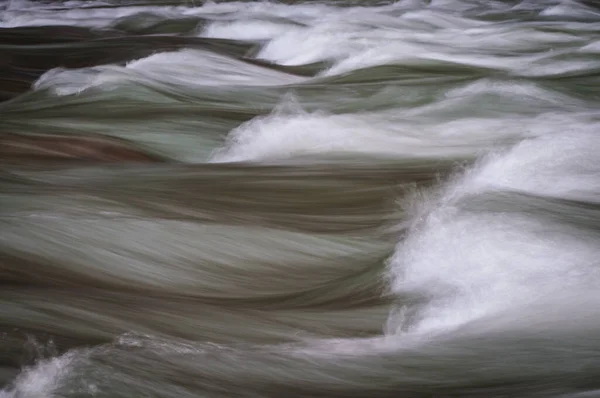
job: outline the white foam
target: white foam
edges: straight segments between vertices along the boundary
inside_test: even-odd
[[[225,22],[217,21],[208,26],[202,34],[202,36],[207,37],[222,38],[238,40],[265,40],[272,39],[281,35],[290,30],[294,30],[296,26],[282,23],[258,20],[244,20],[240,21],[229,21]]]
[[[198,50],[179,50],[181,51],[159,53],[137,60],[128,63],[125,67],[110,65],[72,70],[58,68],[49,71],[40,77],[34,85],[35,89],[51,89],[58,95],[65,95],[77,93],[92,87],[101,87],[107,89],[115,88],[124,85],[138,82],[147,85],[167,85],[187,87],[196,86],[262,86],[283,85],[301,82],[306,79],[300,77],[242,62],[234,59],[209,52]]]
[[[600,41],[594,41],[582,47],[581,46],[580,51],[583,52],[600,53]]]
[[[565,16],[581,18],[592,18],[596,19],[600,17],[600,13],[596,12],[593,10],[581,4],[580,2],[571,0],[561,0],[559,4],[548,7],[542,11],[541,11],[540,15],[549,16]]]
[[[589,199],[596,193],[600,192],[600,187],[598,157],[600,153],[600,143],[596,138],[596,131],[600,126],[596,123],[583,128],[564,126],[565,130],[556,135],[542,136],[535,140],[526,141],[515,147],[509,155],[492,155],[486,166],[472,173],[469,182],[469,190],[480,190],[492,188],[510,189],[529,192],[537,194],[561,197],[579,197],[583,196]]]
[[[569,103],[561,96],[531,87],[516,86],[480,81],[449,92],[443,99],[430,105],[412,109],[361,113],[357,114],[330,114],[322,112],[304,112],[290,96],[271,115],[256,118],[231,131],[223,148],[216,152],[212,158],[214,162],[282,159],[305,154],[324,154],[330,152],[348,152],[399,157],[472,157],[497,146],[529,137],[536,137],[561,131],[586,131],[595,129],[599,126],[589,120],[589,115],[571,112],[580,103]],[[497,112],[488,117],[480,117],[472,115],[477,112],[478,103],[480,96],[490,94],[503,96],[514,113],[522,109],[526,114],[513,113],[510,117],[500,117]],[[551,107],[564,106],[565,112],[540,112]],[[527,98],[523,103],[517,102],[516,106],[509,105],[514,98]],[[446,115],[461,115],[454,119]],[[536,108],[534,99],[540,100]],[[498,108],[497,103],[489,106]],[[531,115],[532,110],[538,115]]]
[[[434,200],[418,207],[419,218],[405,242],[400,243],[390,263],[394,289],[397,293],[418,291],[433,298],[422,314],[422,318],[414,327],[413,332],[422,333],[447,331],[476,319],[550,297],[561,292],[593,292],[600,279],[600,247],[595,237],[554,222],[533,218],[523,213],[470,213],[457,206],[464,196],[504,189],[518,190],[536,194],[585,199],[599,198],[600,192],[598,156],[600,146],[594,132],[578,132],[544,136],[523,142],[507,153],[491,156],[448,187],[440,200]],[[390,318],[392,331],[406,326],[400,310]]]
[[[53,25],[64,25],[101,28],[110,26],[116,19],[145,12],[161,15],[167,18],[183,15],[184,7],[163,6],[165,7],[113,7],[105,8],[83,7],[63,7],[55,9],[49,7],[37,6],[33,7],[28,6],[18,8],[14,7],[5,12],[0,19],[0,27],[36,26]]]
[[[0,26],[58,25],[67,23],[71,25],[99,27],[109,26],[118,18],[148,12],[170,18],[192,15],[214,20],[201,34],[207,37],[267,41],[257,57],[285,65],[299,65],[322,61],[334,61],[334,67],[326,73],[330,75],[381,64],[432,61],[452,62],[536,76],[574,71],[594,67],[593,62],[557,61],[556,56],[566,57],[570,50],[560,50],[567,44],[589,45],[585,37],[547,31],[538,23],[521,23],[517,26],[480,21],[439,10],[473,7],[469,3],[451,0],[446,2],[435,2],[429,6],[416,2],[401,2],[383,7],[333,7],[321,4],[301,4],[287,5],[268,2],[236,2],[218,3],[210,2],[197,6],[154,6],[98,8],[80,7],[54,9],[42,6],[33,7],[28,3],[15,3],[4,14]],[[549,2],[544,12],[551,14],[567,3]],[[550,51],[536,52],[540,48],[550,48]]]
[[[242,125],[231,132],[224,148],[215,153],[212,160],[216,162],[281,159],[308,154],[322,154],[334,152],[355,152],[368,154],[398,156],[428,156],[459,155],[472,152],[468,149],[469,143],[464,143],[462,147],[444,147],[442,142],[435,142],[435,138],[424,133],[420,135],[408,124],[395,124],[386,117],[385,113],[360,115],[332,115],[320,113],[311,113],[281,114],[277,111],[266,117],[260,117]]]
[[[18,375],[11,387],[0,391],[0,398],[17,398],[21,397],[34,398],[51,398],[55,396],[54,392],[60,387],[66,376],[70,371],[73,363],[81,353],[74,351],[65,354],[61,356],[48,359],[40,360],[33,366],[25,369]],[[91,392],[93,392],[93,386],[90,386]]]
[[[176,82],[180,84],[219,85],[284,85],[298,82],[304,79],[281,72],[245,63],[234,59],[209,52],[197,50],[182,50],[177,52],[156,54],[136,61],[131,62],[127,65],[128,69],[143,72],[144,76],[154,79],[169,82]]]
[[[289,19],[300,22],[307,21],[320,17],[329,12],[335,12],[338,8],[329,6],[322,4],[310,4],[304,3],[289,5],[266,1],[254,2],[218,2],[208,1],[200,7],[193,7],[185,10],[185,15],[222,15],[242,17],[245,18],[249,16],[254,17],[263,18],[268,16],[272,17]]]

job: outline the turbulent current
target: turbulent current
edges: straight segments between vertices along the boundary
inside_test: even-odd
[[[0,397],[286,398],[499,397],[600,398],[600,4],[591,0],[459,0],[226,2],[222,1],[11,1],[0,3]]]

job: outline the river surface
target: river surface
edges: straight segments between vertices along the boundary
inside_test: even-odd
[[[595,1],[551,0],[459,0],[226,2],[180,1],[11,1],[0,2],[0,398],[193,398],[420,398],[481,397],[600,398],[600,6]]]

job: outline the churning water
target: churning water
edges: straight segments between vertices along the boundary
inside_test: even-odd
[[[553,0],[458,0],[229,2],[175,1],[9,1],[0,7],[0,398],[88,397],[270,397],[546,397],[567,398],[600,397],[600,41],[600,9],[595,1]]]

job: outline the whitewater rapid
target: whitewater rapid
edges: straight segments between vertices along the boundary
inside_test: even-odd
[[[94,1],[42,2],[11,0],[0,8],[0,51],[10,62],[0,63],[0,234],[0,397],[426,397],[600,397],[600,154],[599,71],[600,11],[592,1],[547,1],[407,0],[392,2],[140,2]]]

